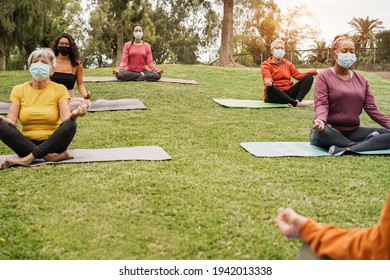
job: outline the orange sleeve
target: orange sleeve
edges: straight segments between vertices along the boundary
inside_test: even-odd
[[[301,73],[291,62],[290,67],[290,71],[291,75],[294,79],[298,80],[302,79],[305,75],[309,74],[313,76],[317,75],[317,74],[316,70],[312,70],[307,72]]]
[[[312,220],[307,221],[301,230],[301,238],[304,242],[309,243],[312,250],[318,256],[327,256],[333,259],[340,259],[353,260],[357,259],[366,260],[375,260],[379,259],[386,260],[390,259],[390,193],[382,212],[378,224],[367,229],[351,229],[347,230],[338,228],[334,226],[322,226]]]
[[[267,59],[266,61],[264,61],[261,65],[261,73],[263,81],[267,78],[268,79],[273,80],[272,75],[270,70],[272,67],[268,61]]]

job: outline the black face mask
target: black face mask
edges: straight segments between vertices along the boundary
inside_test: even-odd
[[[61,55],[65,56],[69,54],[70,50],[70,47],[60,46],[57,47],[57,48],[59,52],[60,54],[61,52]]]

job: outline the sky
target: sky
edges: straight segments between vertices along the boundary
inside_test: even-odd
[[[287,8],[292,8],[298,6],[306,5],[308,11],[312,12],[319,23],[318,29],[321,33],[318,37],[318,39],[325,39],[329,44],[335,36],[342,33],[349,33],[353,28],[348,24],[354,17],[361,18],[377,19],[383,22],[383,25],[387,31],[390,29],[390,0],[273,0],[283,12],[287,11]]]

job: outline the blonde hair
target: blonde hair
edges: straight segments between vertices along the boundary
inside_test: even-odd
[[[56,58],[54,53],[52,49],[48,48],[41,48],[37,49],[30,54],[27,61],[28,62],[27,65],[29,69],[31,65],[34,60],[40,57],[44,58],[49,60],[52,67],[54,68],[56,64]]]
[[[271,44],[271,49],[273,49],[277,43],[283,43],[281,44],[285,45],[285,42],[284,41],[280,39],[278,39],[274,40]]]

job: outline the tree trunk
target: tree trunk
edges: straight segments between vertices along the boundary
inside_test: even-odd
[[[118,67],[120,65],[122,58],[124,43],[123,28],[122,17],[122,13],[123,12],[119,11],[116,16],[116,24],[117,42],[117,46],[116,63],[116,67]]]
[[[221,41],[221,46],[219,59],[218,66],[228,66],[232,67],[237,66],[241,66],[234,62],[233,53],[233,12],[234,0],[224,0],[224,12],[222,24]]]
[[[0,71],[5,71],[6,69],[6,56],[5,47],[4,38],[1,38],[0,36]]]

